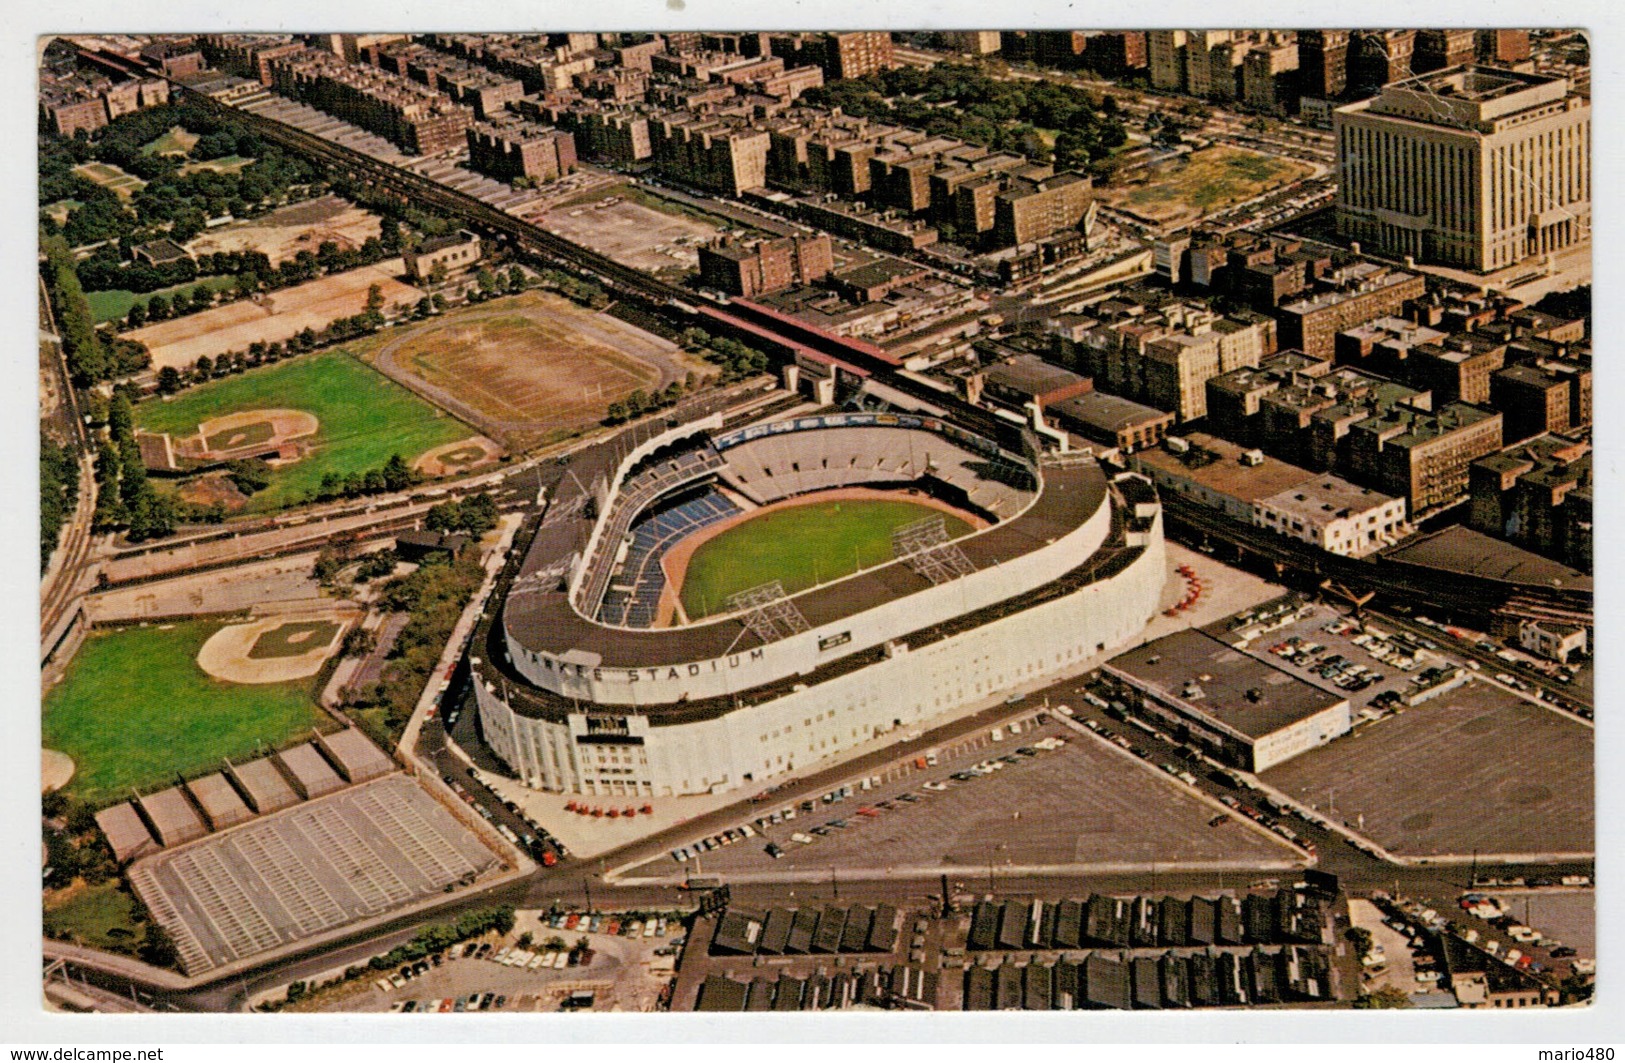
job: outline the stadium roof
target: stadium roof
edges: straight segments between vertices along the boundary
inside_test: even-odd
[[[1188,628],[1136,648],[1111,660],[1108,666],[1199,711],[1234,731],[1258,740],[1340,703],[1346,699],[1235,648],[1206,632]]]
[[[560,585],[551,590],[534,587],[508,597],[503,620],[513,639],[532,649],[562,656],[575,651],[608,667],[643,667],[716,658],[761,646],[764,642],[736,617],[669,629],[633,629],[610,627],[588,620],[574,609]],[[955,543],[979,570],[1036,550],[1077,527],[1105,501],[1107,485],[1104,473],[1094,464],[1045,467],[1043,486],[1030,507],[1014,517]],[[813,627],[835,622],[902,596],[929,589],[934,584],[899,561],[793,596],[795,605]],[[520,579],[555,567],[558,562],[582,550],[591,529],[590,521],[560,522],[540,530],[522,567]],[[576,490],[571,476],[560,483],[561,497],[554,504],[569,503],[563,492]],[[591,484],[592,477],[578,469],[580,481]]]

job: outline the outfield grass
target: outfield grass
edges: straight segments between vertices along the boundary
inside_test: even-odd
[[[700,546],[689,561],[679,596],[690,620],[725,610],[727,598],[741,591],[778,580],[788,595],[892,559],[891,534],[895,528],[942,512],[938,509],[902,500],[848,499],[796,506],[767,513],[729,529]],[[958,537],[972,530],[967,521],[942,513],[950,537]]]
[[[44,697],[41,734],[46,747],[63,751],[75,760],[77,770],[66,790],[95,803],[110,802],[136,788],[148,791],[173,781],[177,773],[191,776],[221,763],[221,758],[251,758],[262,744],[276,745],[327,720],[314,703],[310,682],[240,685],[213,679],[196,664],[196,655],[204,642],[224,625],[217,621],[192,621],[170,625],[131,628],[93,634],[80,649],[63,680]]]
[[[80,889],[65,900],[46,908],[44,912],[44,926],[47,936],[62,939],[70,937],[79,943],[89,947],[128,953],[139,942],[141,922],[138,906],[130,894],[121,889],[117,879]]]
[[[195,289],[207,287],[217,292],[234,288],[236,277],[221,275],[143,293],[120,289],[85,293],[96,324],[123,319],[135,303],[140,302],[144,304],[156,294],[172,299],[175,294],[183,290],[190,296]]]
[[[137,405],[135,418],[138,428],[180,436],[195,434],[201,421],[242,411],[270,408],[290,408],[314,414],[320,424],[307,457],[272,472],[270,486],[250,498],[246,512],[262,512],[307,501],[328,472],[344,475],[380,468],[396,452],[409,463],[429,449],[471,436],[474,430],[422,400],[340,349],[304,356],[195,387],[167,401],[149,400]]]

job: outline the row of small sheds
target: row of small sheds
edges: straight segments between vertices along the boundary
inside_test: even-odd
[[[1222,1006],[1253,1006],[1331,1000],[1330,957],[1325,947],[1289,945],[1277,949],[1217,950],[1133,957],[1096,951],[1080,959],[1063,958],[1052,963],[1006,964],[993,968],[972,965],[964,973],[963,1010],[1175,1009]]]
[[[259,817],[395,771],[396,764],[357,729],[351,728],[328,734],[316,734],[312,740],[242,764],[223,762],[223,770],[123,802],[96,813],[96,820],[119,862],[136,859],[166,847],[180,845]]]
[[[914,966],[886,966],[828,974],[819,970],[802,979],[783,972],[776,978],[758,977],[746,983],[720,973],[709,975],[702,984],[696,1006],[697,1011],[804,1011],[866,1007],[929,1009],[935,1006],[940,976]]]
[[[1086,900],[980,902],[974,907],[966,947],[973,951],[1087,948],[1143,948],[1257,944],[1316,943],[1322,940],[1323,899],[1313,893],[1284,889],[1270,893],[1252,893],[1240,898],[1230,895],[1210,897],[1122,897],[1097,894]]]
[[[857,953],[890,953],[896,946],[899,918],[897,908],[882,903],[878,906],[771,908],[764,917],[732,907],[723,915],[712,938],[710,952],[719,955],[779,955]]]

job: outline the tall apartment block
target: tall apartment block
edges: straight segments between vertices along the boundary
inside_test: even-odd
[[[274,90],[382,136],[409,154],[434,154],[464,145],[466,129],[473,120],[472,112],[423,85],[379,69],[352,65],[324,52],[313,51],[270,60]]]
[[[1153,88],[1168,91],[1180,91],[1185,87],[1184,74],[1187,33],[1183,30],[1152,30],[1146,32],[1146,40],[1150,81]]]
[[[748,298],[772,293],[797,285],[809,284],[828,275],[834,268],[832,245],[827,233],[817,233],[748,242],[725,240],[700,248],[699,263],[702,283],[733,296]]]
[[[1566,79],[1473,65],[1445,70],[1390,86],[1374,99],[1338,109],[1333,118],[1338,150],[1337,230],[1379,254],[1486,272],[1588,240],[1590,217],[1590,105],[1571,90]]]
[[[1242,98],[1247,105],[1260,110],[1278,113],[1296,111],[1299,92],[1299,51],[1295,44],[1278,45],[1261,45],[1246,51],[1243,62]]]
[[[468,129],[469,168],[498,180],[510,182],[523,177],[539,182],[549,182],[573,172],[577,163],[574,137],[570,133],[511,118],[501,123],[477,122]]]
[[[720,194],[738,197],[744,190],[765,187],[767,155],[770,138],[767,132],[717,119],[692,117],[687,115],[666,115],[650,122],[650,140],[656,168],[665,176]]]
[[[826,81],[860,77],[889,69],[895,65],[894,49],[889,31],[856,31],[822,33],[801,40],[799,50],[803,58],[823,68]],[[776,39],[774,55],[780,54],[780,47]],[[792,55],[785,55],[787,65],[792,64]]]
[[[1085,50],[1085,62],[1088,67],[1107,76],[1123,76],[1132,72],[1146,69],[1148,64],[1146,32],[1142,31],[1107,31],[1089,35]]]
[[[951,31],[943,34],[947,46],[957,52],[978,56],[997,53],[1000,49],[1000,31],[975,30],[977,31]]]
[[[1341,98],[1347,89],[1351,34],[1349,30],[1299,30],[1297,36],[1299,87],[1302,96],[1311,98],[1333,100]]]
[[[1376,94],[1387,84],[1410,77],[1415,46],[1415,30],[1375,30],[1356,33],[1351,46],[1349,87],[1351,96],[1362,98]]]

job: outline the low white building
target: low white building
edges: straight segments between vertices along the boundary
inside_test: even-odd
[[[1253,502],[1253,524],[1342,556],[1361,557],[1395,543],[1409,534],[1405,500],[1360,487],[1339,477],[1326,474]]]
[[[1540,657],[1566,663],[1572,654],[1587,652],[1587,637],[1585,627],[1565,625],[1550,621],[1526,620],[1519,625],[1519,643],[1522,648]]]

